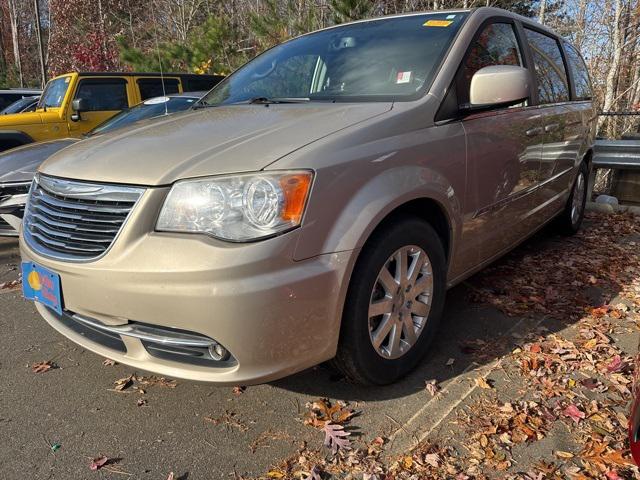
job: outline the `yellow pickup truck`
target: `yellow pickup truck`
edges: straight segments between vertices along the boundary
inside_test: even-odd
[[[221,80],[223,76],[167,73],[162,77],[156,73],[119,73],[75,72],[56,77],[48,82],[43,92],[35,112],[5,115],[0,117],[0,152],[14,147],[33,142],[70,137],[79,137],[107,119],[119,112],[149,98],[174,93],[209,90]]]

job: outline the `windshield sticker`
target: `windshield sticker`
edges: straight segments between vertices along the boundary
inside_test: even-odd
[[[447,20],[451,20],[455,19],[456,15],[454,14],[450,15],[449,14],[446,18]]]
[[[396,84],[403,84],[410,83],[412,79],[412,73],[413,72],[410,71],[406,72],[398,72],[397,75]]]
[[[423,26],[432,27],[446,27],[450,26],[453,22],[454,21],[448,20],[427,20],[423,25]]]
[[[159,104],[166,103],[171,99],[168,97],[157,97],[142,102],[146,105],[154,105]]]

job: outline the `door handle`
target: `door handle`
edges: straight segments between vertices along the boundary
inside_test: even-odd
[[[525,131],[526,136],[530,137],[534,137],[542,134],[543,132],[543,128],[541,127],[535,127]]]
[[[561,126],[557,123],[553,123],[555,124],[550,124],[545,126],[544,129],[544,131],[548,133],[553,132],[559,129],[560,127]]]

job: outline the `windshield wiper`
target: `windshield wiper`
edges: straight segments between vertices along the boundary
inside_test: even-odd
[[[298,103],[305,103],[310,101],[310,99],[305,97],[282,97],[274,98],[260,97],[256,97],[247,101],[246,103],[253,104],[266,104],[264,105],[273,104]]]
[[[281,97],[275,98],[259,97],[255,97],[250,99],[229,103],[208,104],[200,101],[192,106],[191,109],[195,110],[200,109],[214,107],[233,105],[260,104],[260,105],[285,104],[306,103],[311,101],[311,99],[306,97]]]

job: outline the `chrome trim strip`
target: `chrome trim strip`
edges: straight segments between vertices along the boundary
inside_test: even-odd
[[[58,195],[81,200],[85,199],[101,201],[124,202],[135,202],[145,189],[106,184],[98,184],[60,179],[37,174],[35,178],[36,183],[42,186],[45,190]]]
[[[29,181],[19,182],[0,183],[0,189],[3,188],[25,187],[27,187],[31,185],[32,181],[30,179]]]
[[[70,317],[74,320],[98,330],[116,334],[154,343],[164,345],[207,348],[218,343],[213,340],[201,335],[177,332],[171,332],[167,329],[158,328],[147,325],[140,325],[133,323],[121,325],[113,326],[106,325],[96,320],[92,319],[76,314],[69,314],[65,312],[63,314]]]

